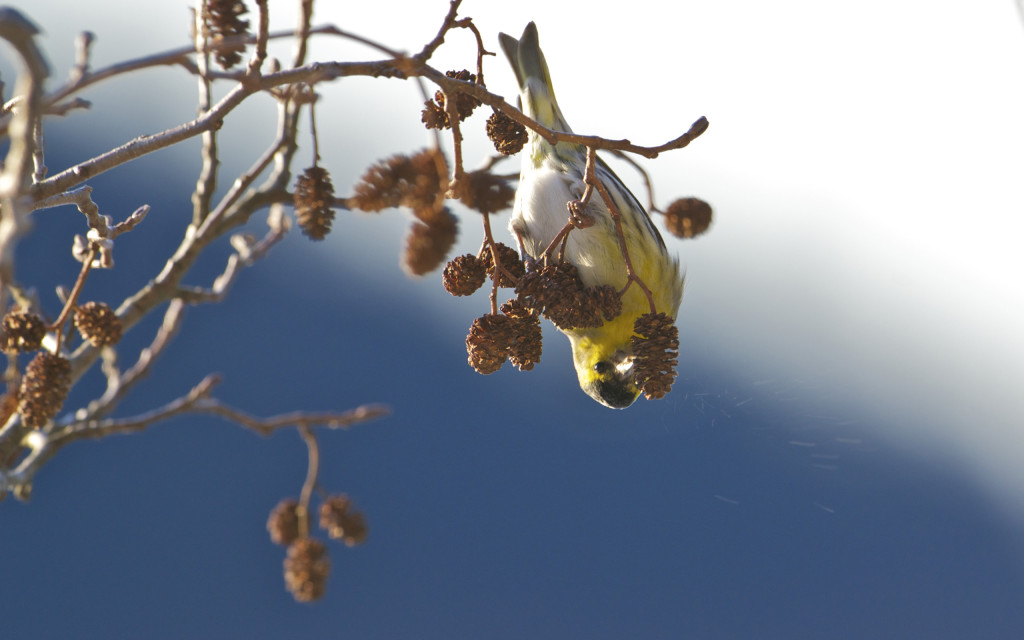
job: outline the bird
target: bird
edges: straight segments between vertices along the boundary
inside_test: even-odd
[[[633,404],[641,392],[635,377],[632,341],[636,318],[653,310],[643,288],[629,281],[612,214],[595,192],[584,210],[593,225],[570,230],[564,247],[564,259],[577,268],[582,284],[588,287],[610,285],[622,292],[622,314],[596,328],[561,329],[569,339],[580,388],[600,404],[621,410]],[[553,145],[531,129],[522,155],[521,171],[509,226],[525,262],[537,261],[569,220],[568,202],[580,200],[586,188],[584,175],[587,159],[587,147],[563,140]],[[624,240],[635,273],[650,290],[656,310],[675,320],[682,299],[684,282],[678,258],[670,253],[662,237],[643,206],[606,163],[597,156],[595,173],[619,209]],[[520,110],[538,123],[557,132],[572,132],[558,105],[535,22],[529,22],[519,39],[500,32],[499,43],[514,71],[519,88]]]

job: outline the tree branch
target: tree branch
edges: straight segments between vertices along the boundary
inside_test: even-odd
[[[322,427],[333,429],[346,428],[389,415],[390,410],[386,405],[367,404],[345,412],[317,413],[295,412],[260,418],[252,416],[209,396],[220,380],[216,375],[209,375],[184,396],[159,408],[130,418],[118,419],[93,419],[73,422],[51,436],[37,430],[29,431],[21,445],[30,451],[16,468],[6,473],[0,470],[0,494],[12,490],[18,498],[27,499],[31,489],[31,483],[36,471],[66,445],[78,440],[102,438],[112,435],[138,433],[157,423],[185,414],[205,414],[218,416],[263,435],[268,435],[279,429],[293,426],[303,429]]]

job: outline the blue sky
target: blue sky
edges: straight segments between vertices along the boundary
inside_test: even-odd
[[[715,206],[716,222],[706,238],[673,242],[689,272],[680,324],[680,376],[670,397],[619,412],[607,411],[579,392],[565,339],[547,326],[543,361],[534,372],[480,376],[465,366],[464,334],[486,299],[453,299],[442,291],[439,276],[409,280],[398,266],[406,214],[340,215],[333,236],[317,245],[294,233],[267,260],[244,273],[225,304],[192,308],[173,349],[118,413],[130,416],[178,397],[211,370],[224,375],[218,396],[255,414],[346,408],[369,401],[391,404],[392,417],[345,432],[322,433],[324,487],[350,494],[370,520],[370,540],[358,549],[330,548],[334,569],[324,602],[295,605],[280,583],[281,550],[264,535],[265,516],[279,499],[297,494],[305,472],[305,449],[292,431],[263,438],[214,419],[181,418],[140,435],[69,446],[39,474],[32,504],[0,503],[0,609],[10,634],[28,637],[267,637],[323,632],[361,637],[1010,638],[1024,625],[1022,402],[1015,386],[1024,374],[1020,253],[1024,31],[1013,2],[679,3],[636,2],[613,15],[530,1],[500,8],[467,0],[463,7],[496,50],[496,34],[536,21],[565,115],[577,131],[653,144],[673,138],[702,114],[712,125],[693,146],[649,162],[660,202],[696,194]],[[117,244],[118,269],[93,274],[87,294],[113,301],[153,277],[187,221],[198,148],[188,144],[95,179],[94,199],[117,219],[146,202],[154,208],[144,224]],[[353,80],[326,87],[318,112],[324,160],[341,192],[376,158],[422,147],[418,93],[407,83]],[[169,68],[93,92],[93,110],[55,123],[47,138],[50,171],[193,116],[193,83]],[[161,0],[141,26],[123,2],[66,7],[44,0],[22,8],[42,27],[57,79],[65,75],[76,30],[94,30],[97,66],[185,43],[185,6]],[[83,231],[82,217],[70,208],[43,212],[18,252],[18,269],[55,311],[52,286],[74,279],[69,236]],[[447,2],[324,7],[318,16],[396,47],[416,50],[433,34]],[[225,172],[245,168],[271,134],[272,104],[259,100],[222,131]],[[471,40],[452,37],[436,62],[441,69],[470,66]],[[511,98],[515,84],[502,59],[487,66],[488,87]],[[352,45],[322,40],[315,51],[324,58],[376,57]],[[197,266],[190,283],[209,284],[228,254],[226,246]],[[475,215],[462,211],[461,251],[479,244]],[[126,336],[126,354],[145,345],[155,326],[148,322]],[[469,163],[488,152],[477,115]],[[85,404],[101,388],[85,380],[69,403]]]

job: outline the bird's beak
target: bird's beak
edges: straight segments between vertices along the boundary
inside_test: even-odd
[[[621,379],[626,380],[633,380],[634,376],[634,354],[619,350],[612,359],[617,376]]]

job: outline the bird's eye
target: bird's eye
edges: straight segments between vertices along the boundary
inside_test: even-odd
[[[594,371],[599,375],[605,375],[611,373],[614,367],[611,362],[607,361],[600,361],[594,365]]]

